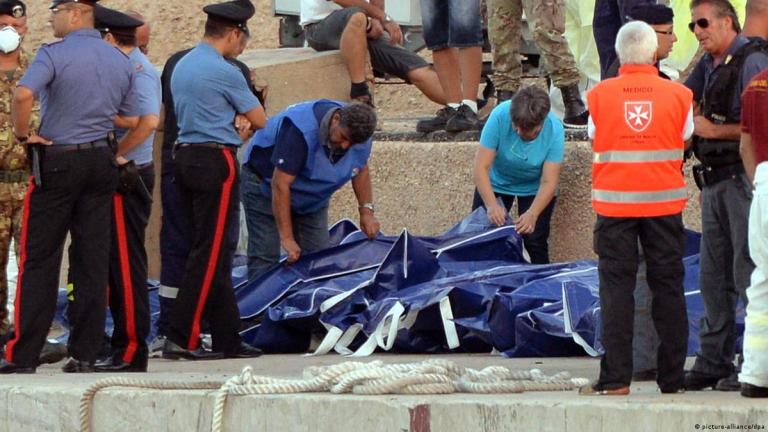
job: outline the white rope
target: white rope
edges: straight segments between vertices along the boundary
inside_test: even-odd
[[[563,391],[572,390],[590,382],[585,378],[571,378],[569,373],[563,372],[550,376],[537,369],[525,370],[513,370],[500,366],[492,366],[479,370],[461,367],[450,361],[442,359],[431,359],[422,362],[385,365],[382,361],[363,362],[346,362],[328,366],[311,366],[304,369],[301,379],[288,379],[254,375],[252,367],[246,366],[239,375],[233,377],[224,382],[175,382],[140,380],[118,377],[99,380],[88,388],[82,396],[80,408],[81,431],[89,432],[94,398],[101,389],[112,387],[127,387],[164,390],[216,390],[211,427],[212,432],[222,432],[226,401],[229,396],[305,393],[313,392],[350,393],[358,395],[407,394],[492,393],[520,393],[528,391]]]

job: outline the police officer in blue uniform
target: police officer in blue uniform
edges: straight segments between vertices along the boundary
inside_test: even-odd
[[[109,303],[115,327],[111,339],[112,357],[95,364],[98,372],[143,372],[147,370],[148,350],[146,342],[150,325],[149,304],[147,286],[147,257],[144,242],[152,204],[151,195],[154,185],[154,170],[152,156],[154,136],[159,123],[161,98],[160,77],[155,68],[137,46],[136,29],[144,23],[118,11],[97,5],[95,9],[95,25],[105,40],[130,57],[135,69],[135,92],[138,98],[139,124],[131,130],[117,129],[119,143],[117,151],[120,179],[118,189],[113,199],[112,240],[110,252],[109,283],[110,288]]]
[[[171,313],[169,330],[162,357],[171,359],[184,358],[190,359],[211,358],[199,351],[199,336],[202,320],[206,319],[210,326],[214,352],[223,357],[252,357],[262,354],[259,350],[243,342],[239,335],[240,318],[231,280],[232,251],[226,240],[239,197],[239,173],[236,152],[242,141],[235,124],[237,114],[243,114],[254,128],[262,128],[266,122],[264,110],[238,69],[226,60],[241,51],[243,39],[248,33],[246,22],[255,14],[255,8],[249,0],[240,0],[206,6],[204,10],[208,15],[203,41],[179,61],[170,81],[179,130],[178,142],[175,153],[174,175],[181,198],[182,210],[193,223],[192,248],[187,259],[184,277]]]
[[[180,198],[173,180],[173,147],[178,137],[178,128],[171,89],[171,78],[177,63],[190,52],[191,48],[174,53],[165,63],[161,77],[163,109],[164,109],[161,171],[161,189],[162,219],[160,235],[160,245],[161,267],[159,295],[160,311],[157,320],[157,336],[150,345],[150,356],[160,355],[168,330],[168,322],[171,309],[183,277],[186,260],[191,249],[192,223],[185,218],[179,203]],[[265,95],[253,86],[250,70],[247,65],[232,57],[226,60],[238,67],[248,83],[251,90],[263,105]],[[230,234],[231,246],[236,249],[239,236],[239,226],[233,225]],[[239,222],[239,216],[233,216],[235,220]]]
[[[13,107],[14,132],[21,141],[42,148],[40,177],[31,182],[26,197],[22,226],[19,270],[15,308],[15,336],[7,345],[5,357],[0,364],[0,373],[33,373],[55,312],[59,274],[64,243],[68,230],[72,238],[72,252],[69,257],[76,299],[70,308],[71,332],[69,339],[70,358],[63,367],[64,372],[91,372],[103,338],[108,275],[110,230],[111,202],[118,183],[118,177],[114,151],[108,139],[118,117],[122,126],[134,127],[138,122],[136,97],[133,91],[134,67],[126,55],[103,41],[94,27],[94,1],[78,0],[55,0],[50,6],[52,28],[61,41],[41,47],[14,94]],[[39,134],[30,136],[29,119],[35,97],[41,101],[41,123]]]
[[[269,120],[267,127],[254,135],[246,151],[243,173],[243,201],[249,235],[248,254],[249,277],[256,277],[278,262],[281,245],[287,253],[287,263],[294,263],[301,254],[327,248],[329,243],[328,222],[328,206],[331,196],[351,179],[359,205],[360,227],[372,240],[379,231],[379,223],[375,217],[370,176],[367,163],[371,152],[373,134],[376,124],[376,113],[370,106],[358,103],[348,104],[327,100],[317,100],[294,105]]]

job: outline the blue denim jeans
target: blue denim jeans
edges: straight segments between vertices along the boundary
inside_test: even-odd
[[[244,206],[246,222],[248,233],[248,274],[250,280],[265,272],[279,261],[281,247],[279,234],[273,213],[271,199],[263,195],[260,189],[260,180],[248,167],[243,167],[241,174],[241,200]],[[328,229],[328,208],[324,207],[316,212],[305,214],[292,213],[291,217],[294,237],[302,250],[302,254],[314,252],[328,247],[330,241]]]
[[[454,48],[482,46],[484,42],[479,0],[420,0],[424,38],[428,49],[433,51],[448,48]]]

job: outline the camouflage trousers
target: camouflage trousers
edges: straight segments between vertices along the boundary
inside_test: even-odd
[[[4,200],[0,199],[0,335],[6,334],[10,329],[10,323],[7,303],[9,289],[6,269],[8,264],[10,250],[11,240],[13,240],[18,264],[19,252],[19,246],[23,208],[24,203],[23,199],[10,199]],[[26,185],[22,183],[17,184],[6,184],[2,187],[13,187],[22,190],[26,190]],[[13,195],[23,195],[23,193],[14,193]]]
[[[517,91],[521,83],[522,67],[520,59],[519,49],[522,38],[522,16],[524,7],[529,27],[532,31],[534,42],[541,55],[541,59],[556,87],[565,87],[578,84],[580,78],[578,68],[564,36],[565,28],[565,0],[487,0],[488,12],[488,28],[490,40],[493,47],[493,58],[494,72],[492,79],[497,90]]]

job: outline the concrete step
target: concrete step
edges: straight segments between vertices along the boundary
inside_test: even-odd
[[[632,395],[624,397],[580,397],[574,392],[537,392],[503,395],[476,395],[466,394],[411,396],[367,396],[311,394],[251,396],[231,396],[225,405],[224,431],[406,432],[525,431],[683,431],[710,430],[709,426],[735,429],[752,425],[751,430],[763,430],[768,423],[768,408],[764,401],[742,398],[738,394],[709,391],[662,396],[652,382],[632,386]],[[97,379],[116,375],[96,374],[69,375],[61,373],[57,365],[40,368],[35,376],[4,376],[0,384],[0,431],[79,431],[78,408],[82,392]],[[91,431],[210,431],[214,391],[181,391],[110,388],[96,394]],[[345,361],[339,356],[312,357],[274,355],[252,360],[193,362],[153,360],[148,374],[123,374],[127,378],[169,381],[224,381],[247,364],[253,364],[255,374],[298,378],[301,369],[310,365],[326,365]],[[467,367],[479,368],[494,364],[516,369],[540,368],[547,374],[569,369],[574,375],[595,377],[598,365],[596,359],[507,359],[484,355],[451,355],[442,357]],[[416,362],[437,356],[376,355],[363,361],[378,359],[390,363]]]

